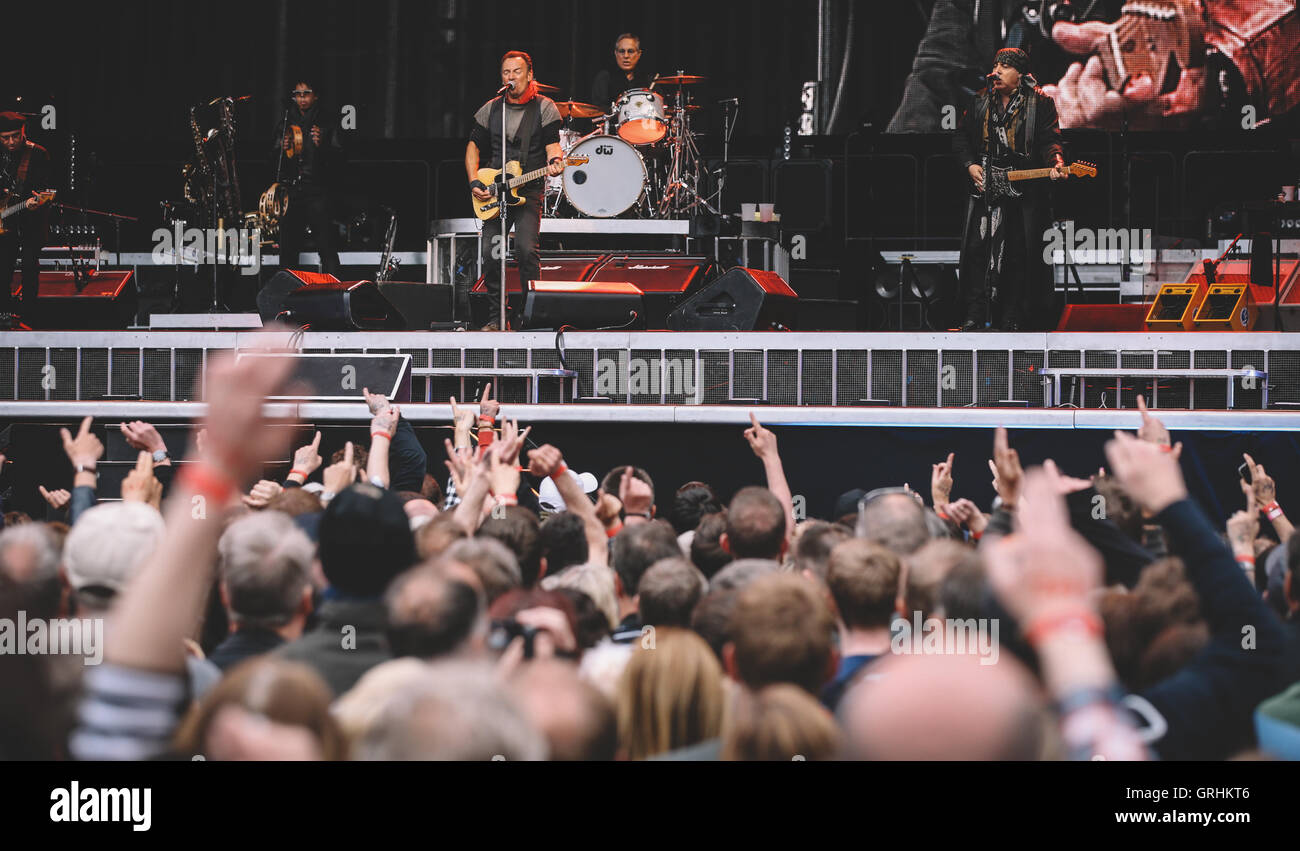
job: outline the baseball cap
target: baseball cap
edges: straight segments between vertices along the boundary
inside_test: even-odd
[[[553,480],[548,477],[542,481],[538,491],[538,501],[543,511],[558,512],[566,510],[566,505]],[[587,472],[579,474],[572,470],[567,470],[567,475],[576,480],[582,488],[584,493],[589,494],[597,490],[599,483],[594,474]]]
[[[161,540],[165,526],[161,514],[152,506],[139,502],[115,502],[96,505],[83,513],[69,532],[64,548],[64,563],[69,583],[77,591],[90,587],[102,588],[115,593],[120,592]]]

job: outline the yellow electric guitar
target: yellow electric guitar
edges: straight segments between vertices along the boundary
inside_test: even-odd
[[[471,193],[471,201],[477,218],[484,221],[491,220],[500,214],[500,201],[499,196],[501,184],[496,182],[502,172],[498,169],[482,168],[477,171],[477,179],[485,185],[494,196],[487,200],[480,200]],[[520,162],[511,160],[506,165],[505,172],[509,176],[504,183],[508,194],[506,203],[514,207],[525,202],[520,193],[514,192],[515,188],[545,175],[547,170],[547,166],[522,174]],[[584,165],[589,161],[589,157],[581,156],[568,156],[563,158],[564,167]]]
[[[4,193],[0,197],[0,234],[8,232],[12,226],[6,224],[7,220],[26,209],[27,202],[32,196],[25,198],[19,198],[16,194]],[[53,200],[56,194],[55,190],[35,191],[34,196],[37,201],[37,208]]]

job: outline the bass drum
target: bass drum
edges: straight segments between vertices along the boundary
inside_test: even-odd
[[[636,148],[615,136],[594,136],[576,145],[569,155],[589,157],[589,161],[584,165],[567,167],[563,174],[565,197],[576,210],[587,216],[602,218],[616,217],[630,209],[640,201],[645,192],[647,180],[645,164]]]

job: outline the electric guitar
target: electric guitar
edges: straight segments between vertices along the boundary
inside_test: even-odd
[[[486,222],[500,215],[500,195],[503,184],[507,193],[506,204],[513,206],[521,205],[526,200],[513,189],[547,174],[547,166],[522,174],[520,162],[511,160],[506,164],[505,173],[510,176],[504,182],[497,182],[503,170],[487,168],[480,168],[477,173],[477,179],[485,185],[493,197],[487,200],[481,200],[471,193],[471,201],[477,218]],[[589,162],[589,157],[581,156],[565,156],[562,163],[564,167],[584,165]]]
[[[1165,94],[1175,89],[1183,71],[1205,65],[1206,60],[1205,37],[1206,27],[1198,4],[1193,0],[1136,0],[1123,5],[1120,19],[1109,26],[1109,31],[1095,42],[1093,49],[1101,61],[1106,80],[1111,89],[1119,91],[1134,77],[1144,74],[1151,79],[1157,94]]]
[[[1043,168],[1015,170],[1008,168],[994,167],[984,164],[984,173],[989,202],[994,202],[1005,197],[1019,197],[1022,193],[1012,186],[1013,182],[1046,178],[1050,176],[1053,168]],[[1067,171],[1072,177],[1095,177],[1097,173],[1097,165],[1082,161],[1078,161],[1065,167]],[[977,189],[972,191],[973,196],[979,198],[985,197],[985,193]]]
[[[22,199],[11,205],[7,203],[18,196],[11,193],[5,193],[0,203],[0,234],[9,232],[12,228],[5,225],[4,221],[26,209],[28,198]],[[38,207],[50,202],[56,195],[55,189],[35,192]]]

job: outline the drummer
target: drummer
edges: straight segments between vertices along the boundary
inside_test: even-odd
[[[592,87],[591,103],[599,106],[603,109],[609,109],[614,100],[627,90],[649,88],[651,76],[638,68],[642,55],[640,39],[632,33],[624,33],[616,39],[614,53],[615,64],[599,71],[595,76]]]

